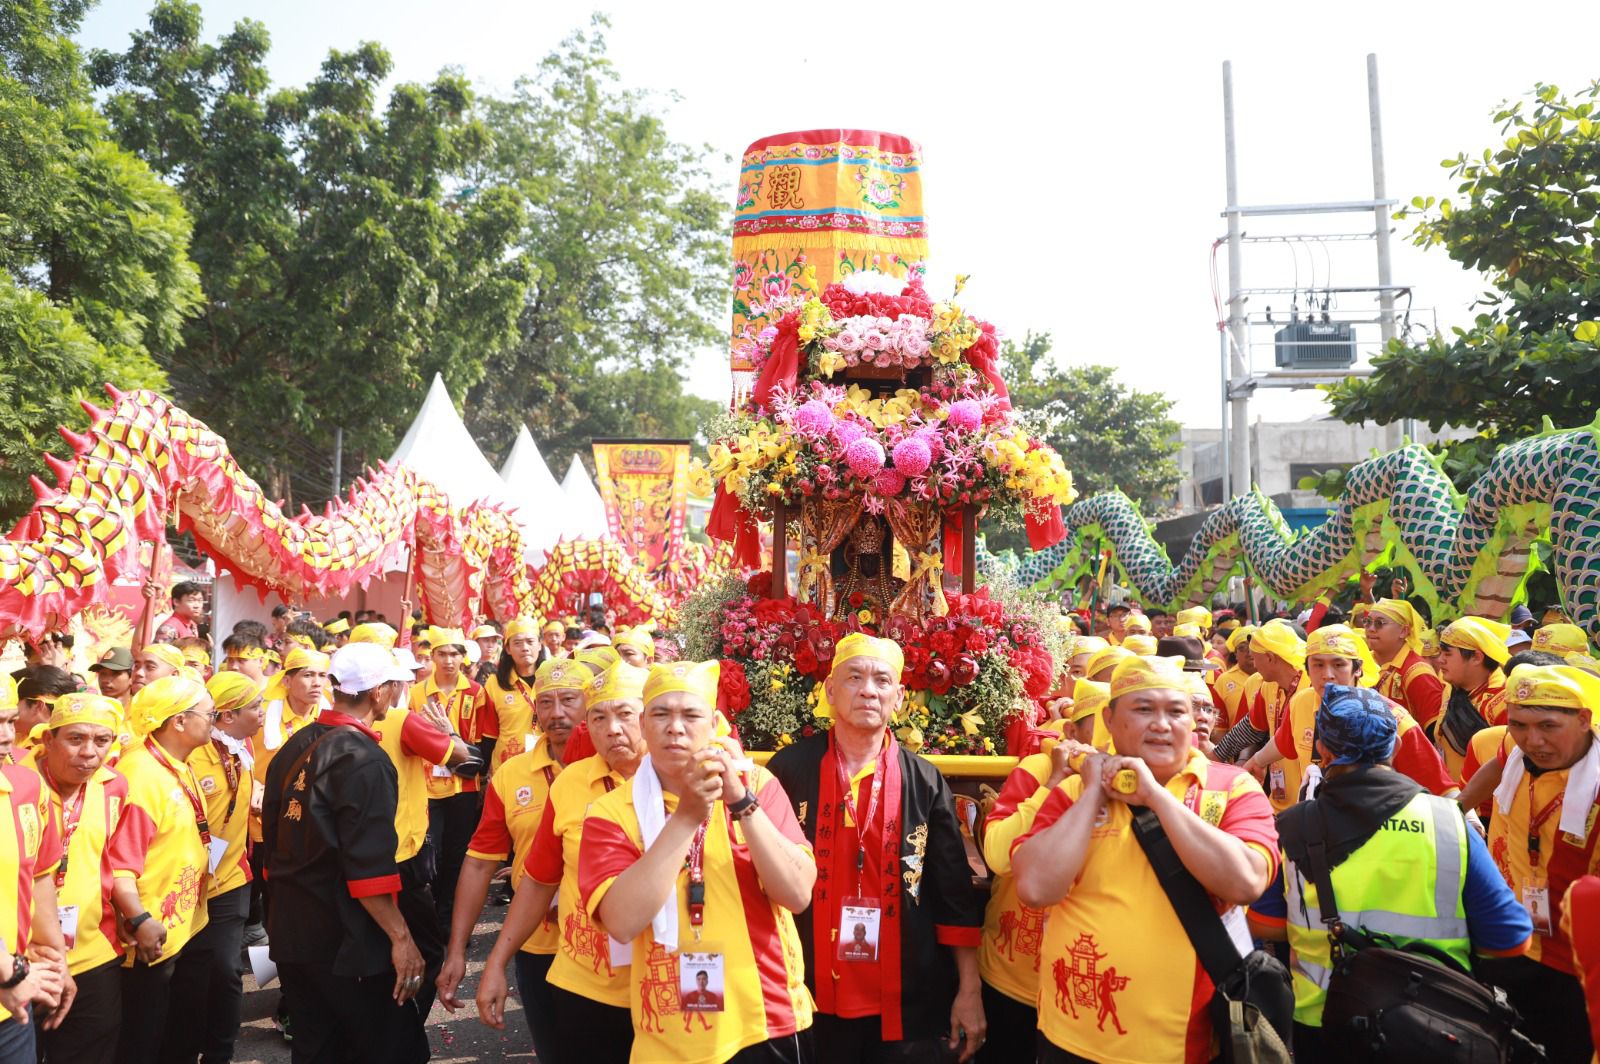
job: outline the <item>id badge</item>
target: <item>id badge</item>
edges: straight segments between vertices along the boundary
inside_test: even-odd
[[[208,875],[214,876],[223,859],[228,846],[227,840],[222,838],[212,838],[208,844]]]
[[[533,750],[537,744],[538,740],[538,735],[534,732],[529,732],[523,734],[523,744],[522,749],[524,752]]]
[[[74,948],[78,923],[79,905],[66,905],[58,907],[58,917],[64,942],[65,949],[69,951]]]
[[[1529,915],[1535,932],[1540,935],[1548,937],[1553,934],[1552,915],[1547,881],[1543,875],[1535,875],[1523,886],[1521,899]]]
[[[679,954],[679,987],[681,1007],[685,1013],[715,1013],[724,1011],[725,980],[724,957],[720,952],[685,951]]]
[[[1273,766],[1269,772],[1269,791],[1272,798],[1281,801],[1287,797],[1287,784],[1285,772],[1280,766]]]
[[[882,909],[878,898],[849,897],[843,899],[836,948],[836,958],[842,962],[873,963],[877,961]]]
[[[430,768],[431,775],[436,778],[448,779],[453,777],[453,772],[448,766],[432,765]]]

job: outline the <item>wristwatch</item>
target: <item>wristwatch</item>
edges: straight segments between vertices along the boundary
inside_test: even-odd
[[[147,910],[133,917],[124,920],[124,927],[128,934],[133,935],[144,922],[152,918],[152,916]]]
[[[759,801],[752,790],[747,790],[743,797],[727,806],[727,811],[730,818],[736,821],[742,820],[753,814],[759,806]]]
[[[10,978],[0,983],[0,990],[9,990],[15,988],[29,976],[30,966],[26,957],[20,953],[13,957],[14,968]]]

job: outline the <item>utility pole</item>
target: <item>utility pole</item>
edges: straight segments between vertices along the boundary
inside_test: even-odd
[[[1377,60],[1374,52],[1366,56],[1370,135],[1377,265],[1380,312],[1380,334],[1385,351],[1397,334],[1395,318],[1395,295],[1392,280],[1390,233],[1390,215],[1387,199]],[[1415,435],[1409,418],[1390,425],[1388,447],[1398,449],[1404,436]]]
[[[1224,447],[1230,467],[1225,477],[1224,502],[1233,495],[1249,492],[1253,484],[1250,428],[1248,422],[1249,372],[1244,359],[1247,341],[1247,326],[1243,311],[1241,237],[1241,217],[1238,192],[1235,121],[1231,60],[1223,62],[1223,88],[1224,98],[1229,294],[1227,307],[1228,385],[1225,396],[1231,414],[1223,429],[1231,432],[1231,440]],[[1236,397],[1234,388],[1243,389]]]

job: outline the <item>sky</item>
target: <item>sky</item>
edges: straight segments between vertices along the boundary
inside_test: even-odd
[[[1590,35],[1562,30],[1591,24],[1593,5],[1558,1],[1537,5],[1537,21],[1488,3],[1203,4],[891,3],[731,4],[618,0],[608,4],[610,53],[626,85],[657,91],[674,137],[714,149],[731,209],[742,148],[762,136],[791,130],[837,127],[880,129],[912,137],[924,146],[924,198],[931,227],[928,291],[941,295],[957,273],[970,274],[964,305],[1011,336],[1049,330],[1063,364],[1106,363],[1130,386],[1165,392],[1188,427],[1218,426],[1220,391],[1212,245],[1226,230],[1221,63],[1232,59],[1241,204],[1364,200],[1372,197],[1365,56],[1378,55],[1388,198],[1449,194],[1454,185],[1439,161],[1499,143],[1492,109],[1543,81],[1575,92],[1600,74]],[[208,39],[246,16],[264,22],[274,41],[267,67],[280,84],[304,83],[331,49],[379,40],[395,58],[394,82],[426,81],[445,66],[459,66],[487,93],[504,93],[597,9],[594,3],[385,0],[201,0]],[[1250,244],[1241,258],[1245,287],[1359,286],[1377,283],[1372,243]],[[1411,325],[1428,329],[1468,323],[1485,282],[1437,250],[1412,247],[1408,221],[1398,221],[1393,236],[1393,283],[1414,286]],[[78,35],[84,46],[120,49],[147,18],[149,0],[101,0]],[[1372,215],[1249,220],[1253,236],[1372,232]],[[1251,420],[1297,420],[1326,414],[1314,391],[1268,391],[1251,403]],[[725,349],[699,352],[688,371],[691,390],[721,400],[730,392]],[[1291,296],[1253,297],[1248,309],[1283,321]],[[1271,329],[1262,326],[1251,354],[1258,370],[1272,368]],[[1374,350],[1377,326],[1357,326],[1364,356]],[[1371,306],[1346,296],[1339,309],[1364,318]],[[1214,266],[1225,292],[1226,249]]]

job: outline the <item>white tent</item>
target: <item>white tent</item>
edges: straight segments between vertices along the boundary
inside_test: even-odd
[[[565,526],[570,508],[569,500],[554,477],[527,428],[523,426],[519,431],[513,446],[500,471],[507,491],[518,501],[519,511],[528,532],[528,551],[530,564],[538,564],[547,550],[566,532]]]
[[[560,487],[568,499],[568,511],[565,534],[570,538],[601,538],[608,535],[608,523],[603,499],[575,453]]]
[[[440,376],[436,374],[420,409],[389,462],[391,466],[404,465],[431,480],[448,494],[453,505],[460,507],[482,500],[515,508],[519,501],[480,451],[454,406]],[[526,515],[518,513],[519,523],[527,523]]]

